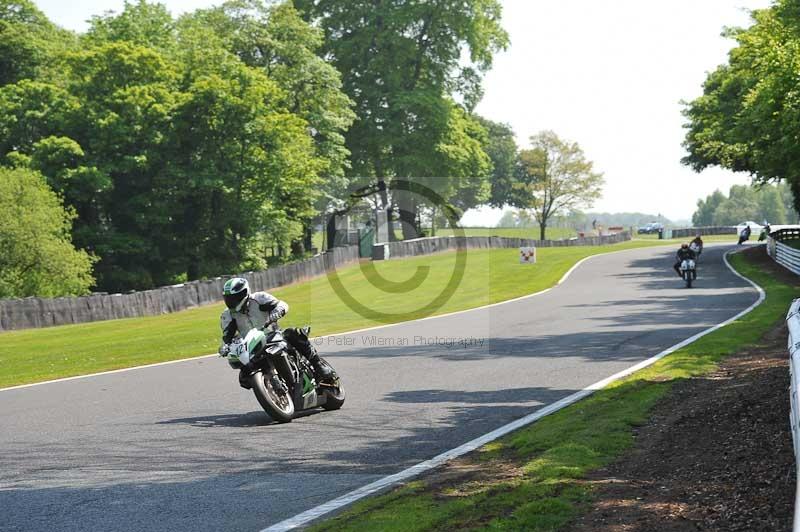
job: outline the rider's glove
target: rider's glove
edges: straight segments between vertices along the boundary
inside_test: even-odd
[[[227,343],[222,343],[218,351],[219,355],[222,357],[227,357],[230,351],[230,347]]]
[[[283,317],[283,312],[277,309],[272,311],[269,315],[269,317],[267,323],[277,323],[279,319]]]

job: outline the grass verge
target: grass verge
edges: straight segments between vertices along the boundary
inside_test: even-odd
[[[387,494],[358,503],[341,515],[315,526],[312,530],[362,531],[483,530],[559,530],[582,510],[591,497],[591,486],[581,479],[590,471],[604,466],[620,456],[633,442],[633,429],[646,421],[653,406],[679,381],[712,371],[722,358],[756,342],[784,316],[791,300],[800,295],[800,289],[785,284],[765,273],[745,255],[733,255],[731,262],[735,269],[759,284],[767,292],[766,300],[751,313],[625,379],[615,383],[586,399],[491,444],[429,476],[396,489]]]

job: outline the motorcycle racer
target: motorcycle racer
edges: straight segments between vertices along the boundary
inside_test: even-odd
[[[683,243],[678,251],[676,255],[676,261],[673,267],[678,275],[679,277],[683,277],[681,273],[680,267],[683,260],[690,259],[695,260],[695,255],[694,251],[692,251],[687,243]]]
[[[223,286],[223,298],[227,308],[221,313],[220,326],[222,330],[222,344],[219,351],[221,355],[228,353],[228,346],[237,335],[243,337],[252,329],[256,328],[260,329],[279,320],[288,313],[288,304],[263,291],[251,293],[248,281],[243,278],[231,278]],[[308,328],[285,328],[282,333],[287,343],[310,362],[319,381],[325,380],[333,376],[332,370],[320,361],[319,355],[308,339]],[[248,374],[240,362],[228,359],[232,369],[240,369],[239,382],[243,388],[249,389]]]

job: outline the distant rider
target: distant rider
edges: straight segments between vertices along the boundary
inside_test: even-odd
[[[223,344],[220,348],[221,355],[237,335],[243,337],[252,329],[256,328],[260,329],[272,323],[276,323],[288,313],[288,304],[263,291],[251,293],[248,281],[243,278],[234,278],[227,281],[223,288],[223,296],[227,309],[222,312],[220,320]],[[309,341],[307,329],[287,328],[282,331],[287,344],[310,361],[318,380],[325,380],[333,375],[332,370],[325,364],[321,363],[318,353]],[[239,362],[228,360],[233,369],[240,369],[239,382],[242,387],[249,389],[248,374]]]
[[[689,247],[688,243],[682,243],[681,248],[677,251],[676,258],[676,263],[674,264],[674,268],[679,277],[683,277],[680,270],[680,266],[683,261],[687,259],[695,260],[695,254]]]
[[[749,225],[746,225],[740,234],[738,244],[741,245],[741,244],[749,239],[751,235],[751,229]]]
[[[759,241],[762,241],[767,239],[771,231],[770,225],[769,224],[765,222],[765,224],[759,236]]]
[[[695,254],[699,259],[699,255],[702,253],[703,247],[703,241],[700,234],[697,234],[695,238],[690,242],[689,247]]]

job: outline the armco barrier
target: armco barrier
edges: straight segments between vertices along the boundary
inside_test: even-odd
[[[767,242],[767,251],[774,261],[794,273],[800,276],[800,250],[794,248],[770,236]]]
[[[81,297],[6,299],[0,301],[0,331],[82,323],[104,320],[165,314],[220,300],[224,282],[229,276],[206,280],[196,281],[144,291],[123,294],[95,295]],[[255,290],[266,290],[321,275],[332,268],[359,260],[358,245],[335,249],[306,260],[255,272],[249,272],[242,275],[248,279]]]
[[[698,227],[678,229],[672,229],[672,238],[685,238],[699,234],[703,236],[714,235],[737,235],[737,230],[735,226],[716,226],[712,227]]]
[[[474,249],[533,247],[550,247],[593,246],[617,243],[630,240],[631,236],[629,232],[625,231],[617,234],[597,237],[580,238],[564,240],[540,240],[492,236],[442,237],[429,237],[395,242],[374,244],[372,258],[378,260],[424,255],[462,248]]]
[[[798,375],[798,365],[800,354],[800,299],[795,299],[790,307],[786,320],[789,332],[788,339],[788,345],[790,364],[790,388],[789,392],[790,406],[790,422],[796,466],[796,476],[800,480],[800,469],[798,459],[800,455],[800,399],[797,392],[800,388],[800,375]],[[793,531],[800,532],[800,519],[798,502],[800,498],[800,484],[797,484],[796,491],[794,522]]]

